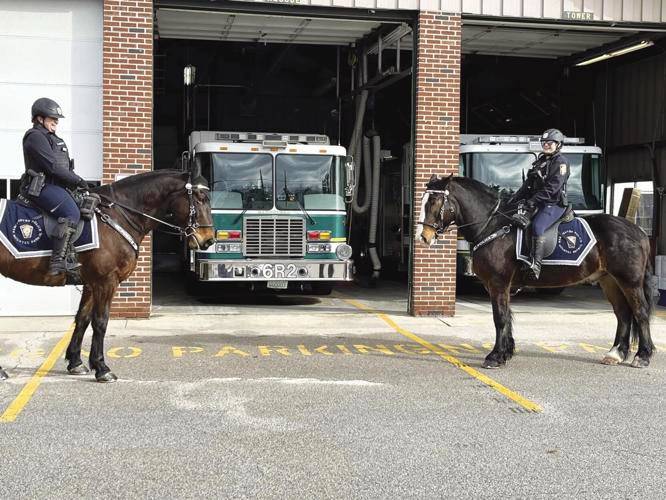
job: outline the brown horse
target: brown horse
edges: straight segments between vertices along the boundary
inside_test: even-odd
[[[88,373],[81,359],[81,345],[85,331],[92,321],[93,336],[89,360],[90,368],[94,370],[96,379],[101,382],[111,382],[117,379],[104,362],[104,341],[112,299],[119,284],[131,275],[137,264],[139,247],[143,238],[160,224],[165,224],[187,238],[190,248],[207,249],[214,241],[211,211],[206,182],[202,177],[192,180],[189,173],[172,170],[161,170],[131,176],[93,190],[102,200],[97,215],[99,222],[99,248],[78,254],[83,291],[75,321],[75,328],[66,353],[69,373],[78,375]],[[0,274],[20,282],[43,286],[61,286],[65,284],[65,275],[48,276],[49,257],[16,259],[0,244]],[[0,367],[0,379],[7,378],[7,374]]]
[[[638,350],[632,362],[633,367],[648,367],[654,348],[651,337],[649,321],[653,306],[651,284],[650,244],[647,235],[636,225],[622,218],[604,214],[593,215],[585,218],[598,242],[578,266],[545,266],[538,281],[534,281],[516,260],[515,231],[507,225],[507,214],[516,208],[510,200],[503,200],[496,191],[475,180],[461,177],[438,178],[434,175],[426,186],[417,236],[418,241],[431,245],[438,235],[454,223],[472,247],[479,246],[473,253],[473,270],[483,283],[491,298],[496,334],[495,346],[482,363],[485,368],[496,368],[502,366],[512,357],[514,350],[510,304],[510,289],[524,286],[539,287],[562,287],[583,283],[598,282],[612,306],[617,319],[617,329],[613,347],[603,358],[602,363],[612,365],[625,361],[629,354],[631,335],[638,335]],[[501,235],[492,240],[490,235]]]

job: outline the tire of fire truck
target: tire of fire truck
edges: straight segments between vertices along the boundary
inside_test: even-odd
[[[314,282],[309,286],[311,286],[313,295],[324,296],[330,295],[332,291],[333,287],[333,283],[323,282]]]
[[[565,287],[559,287],[557,288],[537,288],[535,289],[537,294],[547,296],[556,296],[561,294],[565,289]]]

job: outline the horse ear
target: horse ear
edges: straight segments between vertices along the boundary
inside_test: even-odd
[[[428,182],[429,183],[431,183],[437,180],[438,180],[438,178],[436,174],[432,174]]]

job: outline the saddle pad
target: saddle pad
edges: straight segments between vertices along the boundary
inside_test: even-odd
[[[43,215],[38,209],[30,208],[11,200],[0,199],[0,241],[16,259],[51,256],[52,242],[45,231]],[[85,221],[81,234],[75,242],[74,247],[77,253],[98,248],[99,244],[99,236],[96,216],[92,221]]]
[[[542,265],[554,265],[579,266],[594,246],[597,241],[593,233],[588,224],[584,219],[576,217],[571,222],[563,222],[559,225],[556,245],[552,253],[544,258]],[[518,228],[517,232],[516,253],[517,259],[527,263],[531,263],[526,238],[522,229]]]

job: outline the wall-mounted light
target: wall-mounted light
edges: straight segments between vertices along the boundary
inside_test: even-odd
[[[650,40],[644,40],[632,45],[624,48],[611,51],[598,56],[583,60],[575,64],[575,66],[584,66],[588,65],[605,60],[649,47],[655,44]]]
[[[184,84],[187,86],[193,85],[195,81],[196,71],[196,67],[192,65],[188,65],[184,67]]]

